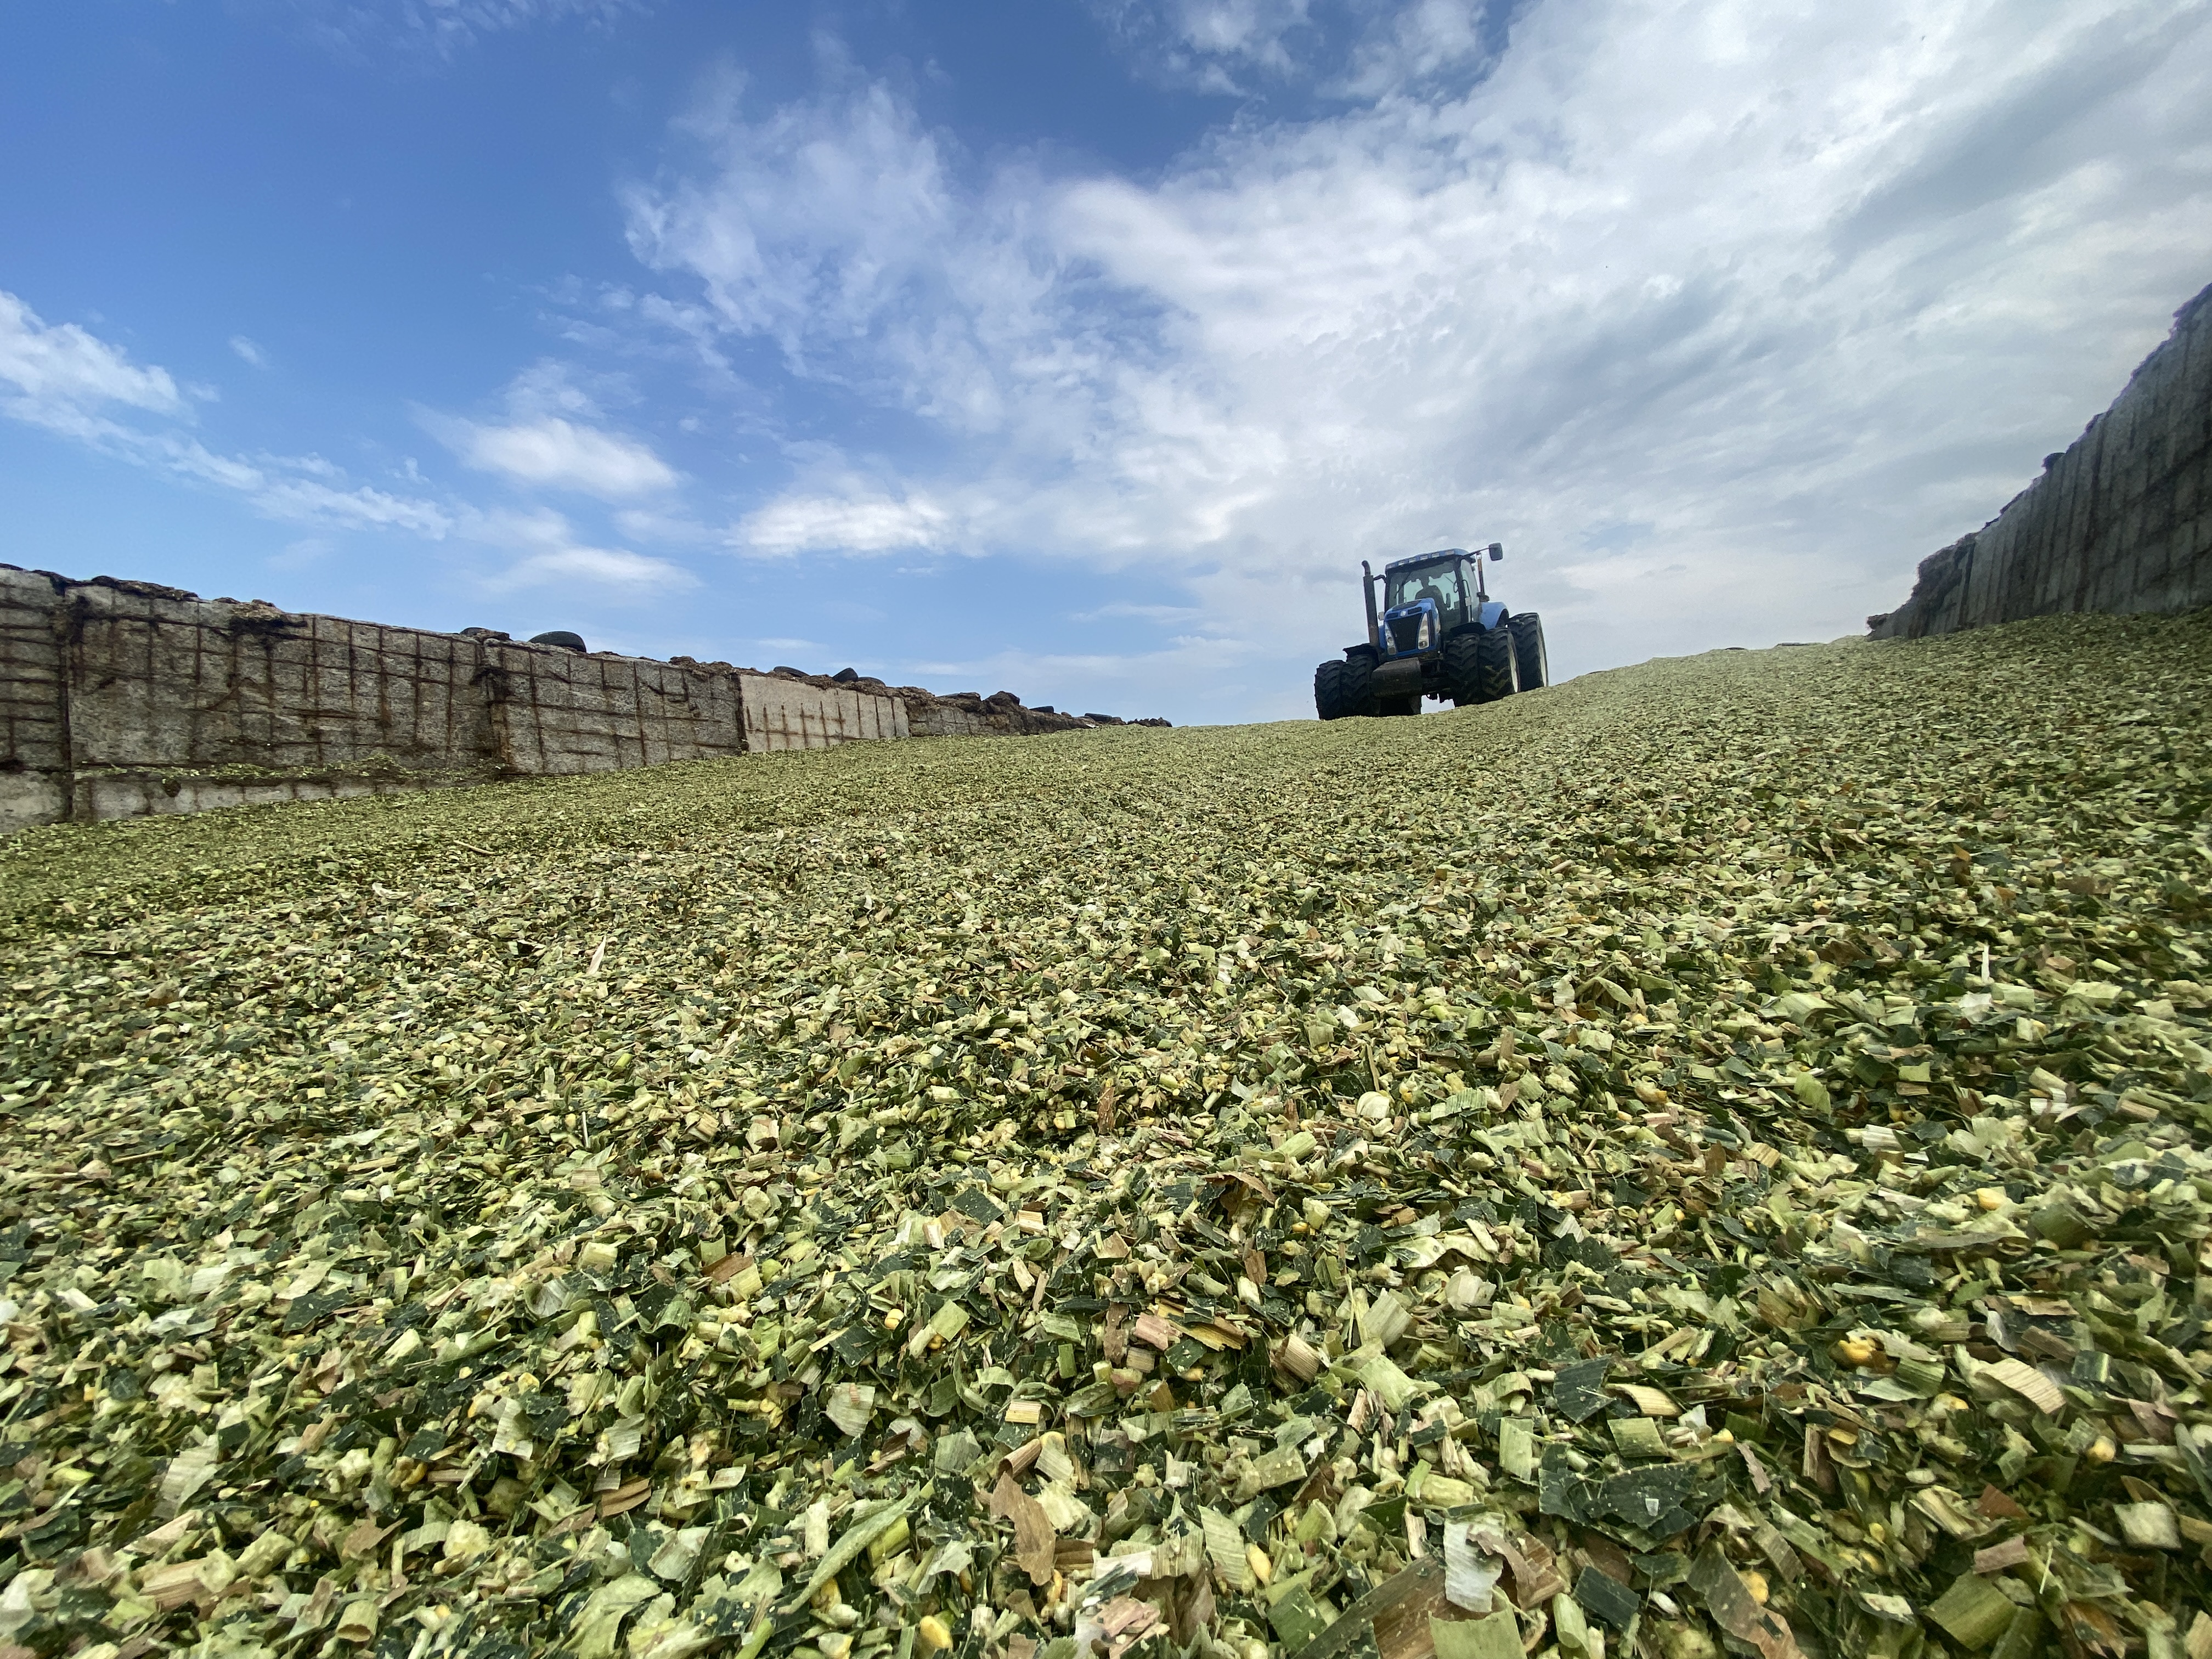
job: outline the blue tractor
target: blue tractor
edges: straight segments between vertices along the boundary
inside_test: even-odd
[[[1321,664],[1315,673],[1316,709],[1324,721],[1352,715],[1415,715],[1424,696],[1460,706],[1486,702],[1548,684],[1548,666],[1540,619],[1534,613],[1512,614],[1487,595],[1482,566],[1504,558],[1502,545],[1495,542],[1481,551],[1448,549],[1393,562],[1378,577],[1362,562],[1368,640],[1346,650],[1343,659]],[[1387,590],[1379,616],[1376,590],[1378,582]]]

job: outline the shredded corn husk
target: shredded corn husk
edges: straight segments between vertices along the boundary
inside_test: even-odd
[[[13,1651],[447,1654],[872,1656],[1294,1652],[1430,1572],[1443,1651],[1902,1656],[1923,1639],[2004,1655],[2207,1652],[2212,1059],[2206,1023],[2210,623],[2080,617],[1913,644],[1845,644],[1656,662],[1442,718],[889,744],[367,802],[36,831],[0,845],[7,981],[1,1088],[1,1638]]]

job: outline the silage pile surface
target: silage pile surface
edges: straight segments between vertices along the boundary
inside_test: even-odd
[[[2212,1062],[2206,1036],[2211,626],[2205,619],[2040,623],[1943,641],[1711,654],[1427,720],[906,744],[341,805],[33,833],[5,844],[0,1383],[0,1640],[9,1654],[520,1654],[1003,1659],[1552,1656],[2208,1656]]]

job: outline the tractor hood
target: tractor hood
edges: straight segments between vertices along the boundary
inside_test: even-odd
[[[1418,654],[1437,647],[1442,641],[1441,614],[1435,600],[1425,599],[1384,611],[1381,619],[1381,647],[1384,657]]]

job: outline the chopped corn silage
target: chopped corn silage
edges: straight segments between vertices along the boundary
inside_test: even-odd
[[[1814,647],[1656,662],[1443,718],[892,744],[365,802],[33,832],[0,846],[6,984],[0,1275],[9,1360],[0,1384],[0,1640],[9,1653],[441,1654],[993,1656],[1328,1654],[1646,1656],[2210,1655],[2212,1058],[2206,1033],[2212,620],[2059,619],[1935,641]]]

